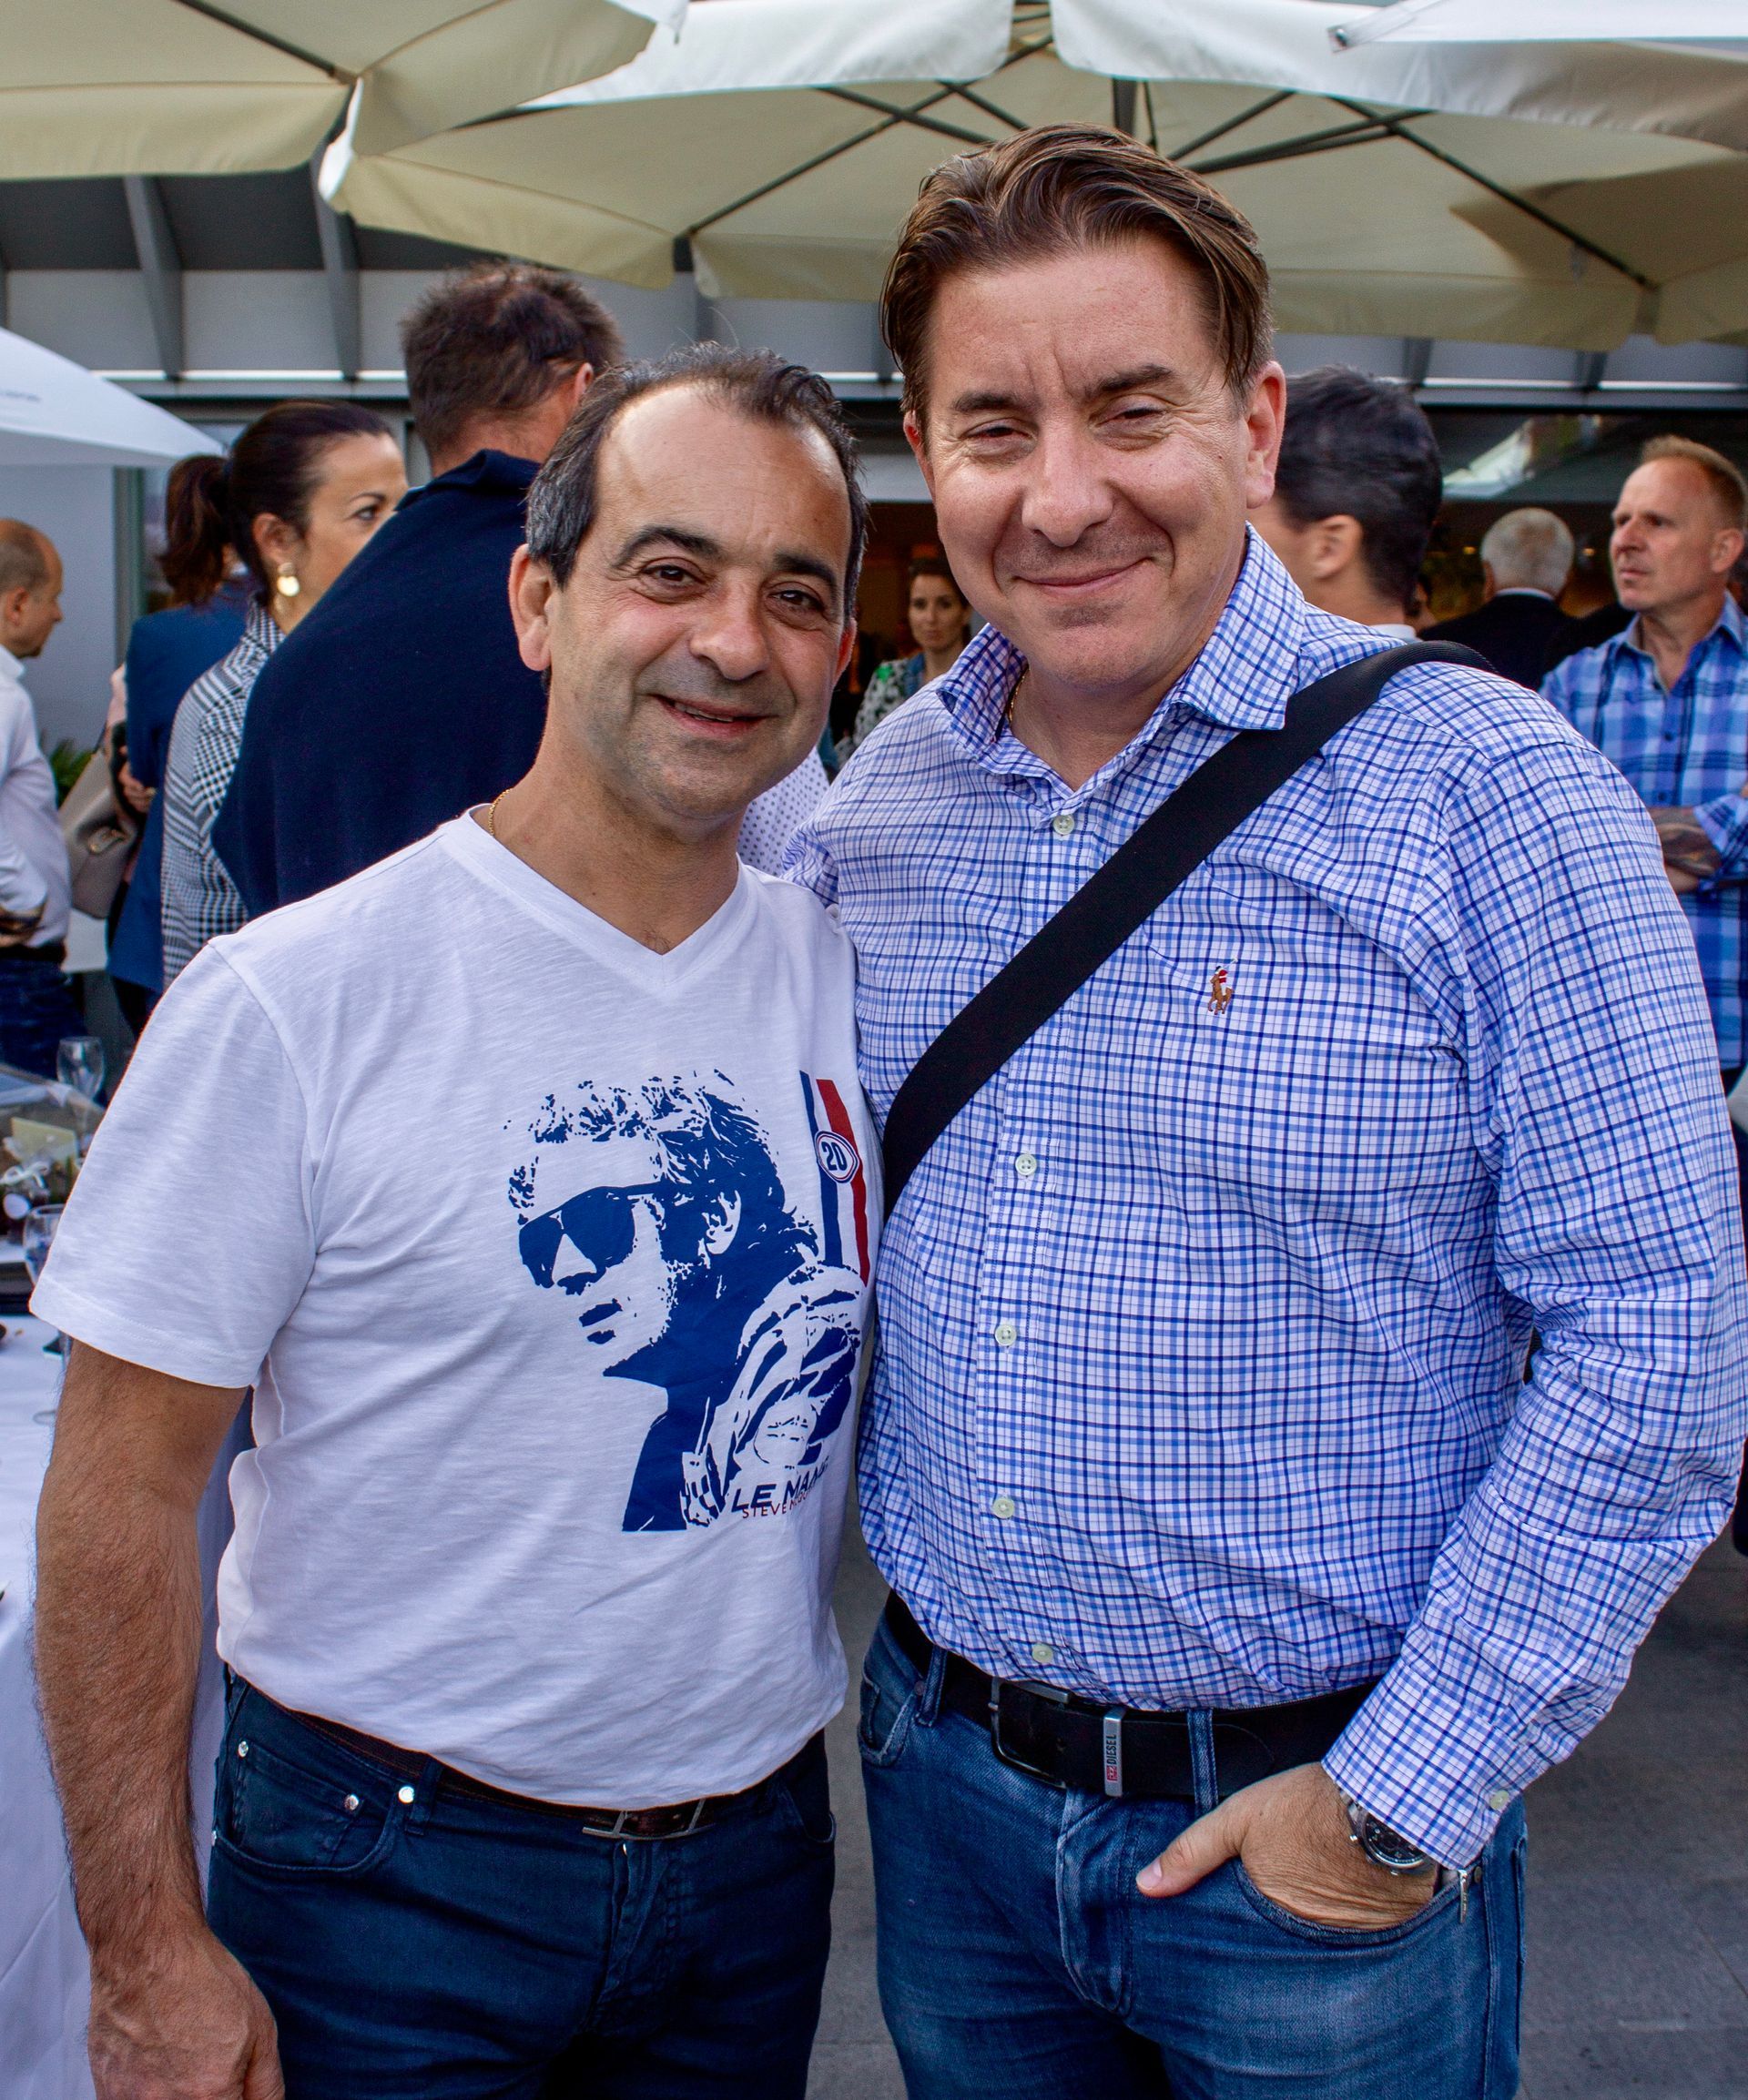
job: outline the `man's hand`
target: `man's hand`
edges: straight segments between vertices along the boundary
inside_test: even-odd
[[[274,2021],[263,1998],[246,1973],[202,1922],[196,1922],[155,1943],[143,1962],[116,1972],[100,1955],[94,1955],[88,2052],[97,2100],[284,2100]]]
[[[46,905],[28,914],[16,914],[0,908],[0,947],[19,947],[27,944],[39,929]]]
[[[1692,894],[1717,872],[1721,858],[1690,807],[1653,807],[1650,812],[1658,833],[1668,878],[1677,895]]]
[[[1375,1865],[1354,1841],[1337,1788],[1319,1764],[1306,1764],[1272,1776],[1235,1793],[1186,1829],[1137,1879],[1142,1893],[1161,1898],[1184,1893],[1230,1858],[1237,1858],[1261,1894],[1309,1922],[1363,1931],[1387,1929],[1410,1919],[1432,1899],[1437,1874],[1393,1875]]]

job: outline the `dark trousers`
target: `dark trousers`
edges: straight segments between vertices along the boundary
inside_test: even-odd
[[[25,951],[0,951],[0,1061],[40,1077],[56,1078],[59,1040],[86,1032],[84,1020],[60,961],[43,959]]]
[[[418,1782],[337,1742],[236,1680],[218,1767],[208,1913],[214,1930],[259,1986],[275,2016],[289,2100],[803,2100],[828,1948],[834,1839],[822,1740],[694,1835],[639,1843],[589,1834],[564,1817]]]

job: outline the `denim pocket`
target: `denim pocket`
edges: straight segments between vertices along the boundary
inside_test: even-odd
[[[834,1845],[837,1823],[831,1806],[828,1771],[823,1743],[817,1740],[773,1790],[780,1812],[785,1811],[801,1837],[812,1846],[828,1851]]]
[[[321,1757],[304,1764],[277,1746],[238,1736],[233,1728],[221,1753],[214,1806],[214,1846],[249,1868],[278,1875],[361,1874],[385,1858],[399,1833],[401,1820],[387,1783],[352,1759],[358,1777],[349,1778],[338,1756],[330,1768]]]
[[[882,1619],[869,1648],[861,1679],[858,1744],[864,1762],[878,1769],[893,1765],[903,1751],[915,1715],[922,1681],[900,1650]]]
[[[1229,1862],[1235,1884],[1252,1909],[1268,1922],[1296,1937],[1326,1948],[1380,1949],[1396,1945],[1428,1930],[1435,1922],[1450,1915],[1457,1904],[1459,1892],[1454,1880],[1438,1892],[1419,1912],[1397,1925],[1380,1929],[1343,1927],[1305,1918],[1273,1901],[1257,1887],[1239,1859]]]

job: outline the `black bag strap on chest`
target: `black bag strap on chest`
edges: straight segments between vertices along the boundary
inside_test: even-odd
[[[1489,670],[1485,658],[1456,644],[1412,643],[1375,653],[1316,681],[1290,696],[1280,729],[1240,731],[1202,763],[951,1020],[930,1045],[898,1091],[884,1127],[883,1151],[886,1202],[889,1214],[928,1150],[991,1078],[1062,1006],[1230,834],[1336,735],[1373,704],[1394,675],[1415,664],[1438,661]]]

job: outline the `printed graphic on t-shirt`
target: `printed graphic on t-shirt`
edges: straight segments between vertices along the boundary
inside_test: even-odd
[[[611,1088],[585,1080],[545,1099],[522,1130],[529,1149],[508,1180],[522,1261],[535,1284],[574,1299],[580,1347],[602,1374],[662,1388],[666,1407],[649,1430],[634,1474],[622,1525],[625,1531],[677,1530],[732,1517],[777,1517],[796,1507],[820,1477],[852,1395],[869,1271],[868,1181],[838,1087],[798,1074],[812,1138],[817,1185],[793,1200],[767,1134],[723,1074],[692,1074]]]

